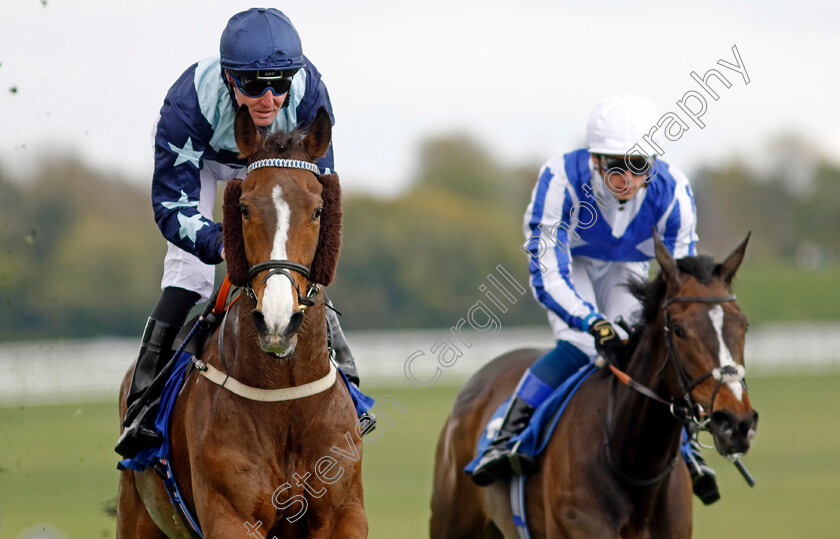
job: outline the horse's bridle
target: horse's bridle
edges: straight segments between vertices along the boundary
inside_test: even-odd
[[[673,304],[689,302],[716,303],[722,303],[736,300],[735,294],[725,296],[685,296],[673,298],[665,302],[662,308],[665,313],[664,331],[667,345],[668,357],[672,360],[678,375],[678,381],[683,394],[682,404],[678,401],[672,401],[672,415],[690,424],[692,430],[708,430],[709,417],[704,417],[706,414],[701,405],[696,402],[691,394],[692,390],[702,382],[711,377],[717,381],[710,404],[710,411],[714,411],[714,401],[719,390],[723,384],[737,381],[747,390],[746,383],[744,379],[745,371],[742,365],[727,365],[715,368],[695,378],[691,379],[679,359],[673,340],[673,332],[670,326],[670,318],[666,308]]]
[[[302,264],[288,260],[277,260],[274,259],[255,264],[249,268],[249,283],[244,287],[245,291],[252,299],[256,300],[256,296],[253,289],[253,279],[260,273],[268,270],[268,274],[263,278],[263,285],[271,275],[282,275],[289,279],[292,285],[296,290],[298,298],[299,310],[305,311],[306,307],[312,306],[316,303],[313,298],[317,295],[320,290],[320,286],[310,280],[310,271],[308,267]],[[301,293],[300,289],[294,280],[291,271],[295,272],[303,276],[307,281],[307,290],[305,295]]]
[[[743,366],[739,365],[734,366],[728,365],[713,369],[691,380],[680,361],[673,342],[673,332],[670,327],[670,318],[666,308],[673,304],[690,302],[721,303],[737,300],[735,294],[726,296],[686,296],[671,298],[663,304],[662,309],[665,314],[664,329],[667,346],[667,357],[673,361],[678,375],[678,380],[683,396],[682,400],[673,398],[666,400],[647,387],[636,382],[625,373],[613,365],[608,365],[616,378],[632,389],[651,399],[668,406],[673,417],[687,425],[687,430],[694,432],[701,430],[709,430],[708,425],[711,417],[703,417],[707,414],[690,393],[699,384],[710,377],[718,381],[711,400],[711,410],[718,391],[723,384],[736,381],[740,382],[746,390],[745,373]],[[604,425],[605,435],[605,451],[608,464],[618,477],[629,484],[637,486],[649,486],[658,483],[670,474],[679,456],[679,451],[662,472],[652,478],[642,479],[635,478],[621,470],[612,453],[609,434],[611,430],[613,411],[613,388],[611,387],[608,399],[607,414]]]
[[[692,389],[710,377],[714,378],[718,382],[713,394],[711,404],[713,410],[713,402],[722,384],[739,381],[746,390],[745,373],[743,366],[739,365],[733,366],[729,365],[715,368],[693,379],[689,377],[678,357],[673,341],[673,332],[670,326],[670,318],[666,308],[675,303],[697,302],[708,303],[722,303],[736,300],[735,294],[726,296],[686,296],[671,298],[663,304],[662,309],[665,313],[664,330],[667,348],[667,358],[672,360],[678,375],[678,382],[683,393],[683,398],[666,400],[648,388],[638,383],[614,365],[608,366],[621,382],[645,396],[668,406],[673,416],[682,421],[690,424],[694,430],[708,430],[708,424],[709,418],[704,418],[705,412],[701,405],[697,404],[691,394]]]
[[[315,302],[313,298],[320,292],[320,286],[310,280],[310,268],[302,264],[288,260],[273,259],[255,264],[249,268],[249,284],[243,288],[250,298],[257,300],[253,288],[253,280],[259,273],[268,270],[268,274],[263,278],[263,285],[271,275],[279,274],[288,278],[295,289],[298,297],[299,311],[305,311],[306,307],[314,306]],[[294,159],[269,158],[255,161],[248,165],[247,170],[248,175],[256,169],[267,167],[278,168],[294,168],[308,171],[318,176],[321,172],[316,164],[306,161]],[[302,294],[290,271],[295,272],[303,276],[307,281],[307,288],[306,295]]]

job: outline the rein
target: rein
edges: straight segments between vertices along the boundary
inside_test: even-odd
[[[709,418],[704,418],[705,412],[692,396],[691,391],[699,384],[710,377],[718,381],[712,396],[711,405],[712,410],[717,392],[724,383],[738,381],[747,389],[744,379],[745,371],[742,365],[718,367],[691,380],[679,360],[673,341],[673,333],[670,328],[667,307],[676,303],[692,302],[717,303],[735,301],[736,295],[726,296],[686,296],[671,298],[664,303],[662,308],[665,313],[664,331],[666,338],[668,356],[674,364],[678,374],[678,381],[683,392],[682,399],[673,398],[666,400],[647,387],[633,380],[628,374],[611,364],[607,364],[617,380],[646,397],[669,407],[671,415],[682,423],[688,423],[691,431],[708,430]],[[614,403],[614,392],[615,384],[612,383],[609,395],[607,415],[604,426],[606,459],[610,467],[619,478],[633,486],[649,486],[658,483],[669,475],[677,461],[679,453],[672,459],[663,472],[649,479],[639,479],[631,477],[619,467],[612,450],[610,440]],[[601,358],[595,361],[600,367],[607,363]]]
[[[603,426],[605,438],[604,447],[606,457],[608,464],[613,472],[623,481],[634,486],[650,486],[658,483],[670,474],[677,461],[679,454],[675,455],[663,471],[655,476],[647,479],[640,479],[632,477],[622,470],[617,461],[613,452],[610,436],[614,407],[615,380],[618,379],[624,381],[620,375],[616,374],[616,378],[612,380],[608,397],[607,414]],[[613,372],[621,373],[628,381],[627,385],[648,397],[660,402],[668,404],[668,402],[662,399],[649,389],[636,383],[624,373],[618,369],[614,369]]]

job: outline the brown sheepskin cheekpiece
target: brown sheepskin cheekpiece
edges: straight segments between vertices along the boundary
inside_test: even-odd
[[[341,240],[342,211],[341,206],[341,190],[337,174],[326,174],[318,178],[323,187],[322,195],[323,207],[320,224],[319,244],[311,268],[311,281],[325,286],[330,284],[334,278],[340,252]]]
[[[249,265],[246,257],[242,229],[242,220],[240,206],[241,188],[242,180],[235,179],[229,181],[224,192],[223,209],[223,242],[228,276],[231,283],[236,286],[245,286],[249,279],[248,275]]]

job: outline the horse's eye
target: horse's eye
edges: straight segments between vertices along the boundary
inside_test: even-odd
[[[315,221],[319,219],[323,212],[323,208],[321,207],[315,210],[312,217],[312,221]]]
[[[678,325],[672,325],[672,330],[675,336],[679,338],[683,338],[686,336],[686,332],[682,326]]]
[[[245,204],[240,204],[240,209],[242,216],[246,220],[250,218],[249,207]]]

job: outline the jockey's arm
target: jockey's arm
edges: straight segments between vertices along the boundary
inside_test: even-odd
[[[195,255],[204,263],[215,264],[221,262],[221,226],[201,214],[198,209],[201,189],[200,170],[203,166],[203,155],[206,149],[207,136],[199,132],[201,128],[194,125],[175,104],[167,100],[162,108],[155,135],[155,167],[152,184],[152,202],[156,221],[164,237],[169,241],[185,251]]]
[[[571,277],[572,261],[570,250],[569,231],[574,231],[577,221],[571,210],[574,203],[574,194],[561,165],[554,168],[549,162],[542,170],[525,215],[524,231],[529,252],[530,283],[534,296],[541,304],[561,317],[570,327],[587,332],[593,321],[605,317],[597,311],[594,305],[582,299],[576,290]]]
[[[670,171],[676,182],[673,199],[667,210],[657,223],[657,230],[665,245],[676,259],[696,255],[696,245],[699,239],[696,230],[697,219],[694,195],[686,176],[678,169],[671,167]]]
[[[329,114],[332,124],[335,125],[335,119],[327,89],[317,68],[304,55],[304,60],[307,78],[304,96],[296,110],[298,126],[303,129],[308,129],[321,107],[325,108]],[[333,145],[331,141],[328,152],[316,162],[323,174],[335,172],[334,163]]]

